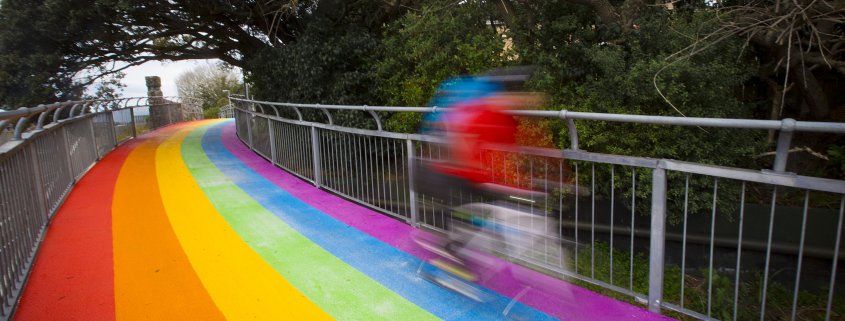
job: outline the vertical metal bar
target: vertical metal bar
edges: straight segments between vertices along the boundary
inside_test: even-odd
[[[414,158],[414,154],[413,143],[410,139],[406,139],[406,152],[407,156],[408,176],[409,197],[410,207],[410,224],[415,227],[419,226],[418,220],[418,216],[416,200],[416,193],[414,187],[415,179]]]
[[[76,177],[74,173],[72,163],[72,159],[69,146],[68,137],[68,126],[62,126],[56,129],[62,133],[62,138],[60,141],[67,157],[63,160],[66,165],[67,169],[70,176],[70,184],[68,185],[72,185],[76,182]]]
[[[349,156],[349,161],[348,163],[349,169],[346,174],[348,178],[348,185],[349,191],[348,195],[353,198],[356,198],[357,193],[356,182],[356,169],[357,159],[356,155],[357,151],[356,144],[356,138],[358,137],[353,134],[347,134],[349,139],[348,150],[350,151],[346,154]]]
[[[299,125],[291,125],[292,140],[290,145],[291,147],[290,153],[294,156],[295,172],[301,176],[305,177],[305,168],[304,153],[301,152],[301,148],[304,142],[301,136],[300,129]]]
[[[253,111],[249,109],[249,113],[245,114],[247,115],[246,124],[247,122],[247,132],[248,144],[250,148],[254,150],[253,146],[253,144],[252,123],[255,116],[253,115]]]
[[[276,146],[276,141],[274,125],[275,121],[268,120],[267,122],[268,126],[268,132],[269,136],[268,137],[270,144],[270,155],[272,165],[277,163]]]
[[[766,298],[767,294],[768,277],[771,253],[772,236],[773,232],[773,226],[775,218],[775,214],[777,194],[777,185],[773,189],[771,207],[769,227],[768,231],[766,257],[765,262],[764,277],[763,282],[762,293],[760,321],[764,321],[765,319]]]
[[[92,117],[88,117],[79,121],[82,121],[87,122],[89,125],[91,137],[91,142],[93,146],[93,153],[95,157],[95,161],[100,159],[101,156],[99,152],[99,147],[98,149],[97,143],[94,125],[94,118]],[[86,168],[89,164],[86,164]]]
[[[396,203],[393,199],[389,177],[394,177],[390,172],[390,167],[391,155],[389,147],[386,147],[388,139],[386,138],[381,138],[379,146],[383,150],[382,165],[382,175],[384,180],[383,191],[384,197],[387,199],[390,211],[399,215],[401,215],[400,211],[395,207]]]
[[[137,131],[135,117],[134,112],[134,108],[128,108],[130,113],[131,122],[132,136],[133,138],[137,138]]]
[[[366,167],[364,173],[365,177],[366,177],[364,186],[365,185],[367,193],[367,202],[374,205],[374,184],[373,179],[374,173],[372,169],[373,161],[372,157],[372,153],[371,136],[364,136],[363,142],[364,148],[364,159],[366,162]]]
[[[322,170],[322,184],[330,189],[334,188],[334,176],[336,172],[336,168],[334,164],[335,156],[333,152],[333,140],[332,132],[324,129],[318,129],[320,138],[321,154],[321,158],[323,159]]]
[[[297,155],[294,155],[292,150],[295,145],[292,128],[292,125],[287,123],[283,123],[283,136],[284,142],[282,148],[284,152],[283,159],[284,167],[288,170],[292,172],[296,172],[297,167],[297,163],[296,159]]]
[[[312,149],[314,182],[315,186],[319,188],[322,183],[322,177],[320,163],[321,158],[320,151],[320,144],[318,132],[316,127],[311,126],[311,135]]]
[[[684,206],[684,210],[682,242],[682,252],[680,286],[680,305],[682,309],[684,306],[685,278],[686,246],[687,237],[688,215],[688,209],[689,183],[690,175],[687,173],[685,181]]]
[[[395,145],[394,150],[398,152],[401,156],[396,158],[396,170],[397,176],[401,169],[402,177],[406,182],[405,184],[396,184],[397,193],[402,194],[402,200],[407,206],[407,210],[411,212],[408,213],[409,217],[413,217],[417,204],[410,201],[410,191],[407,187],[412,183],[406,172],[407,168],[407,159],[414,155],[413,146],[410,153],[407,152],[407,139],[406,141],[406,148],[402,149],[402,144],[400,141],[398,149]],[[406,160],[405,165],[402,165],[402,159]],[[412,146],[413,142],[411,142]]]
[[[633,291],[633,280],[634,266],[633,262],[634,258],[634,247],[635,225],[636,199],[636,168],[632,168],[632,182],[631,205],[631,215],[630,238],[630,249],[629,256],[630,254],[629,263],[630,264],[629,271],[629,290]]]
[[[354,157],[356,161],[355,180],[357,191],[355,198],[359,200],[363,199],[364,191],[363,180],[362,176],[363,168],[362,160],[363,148],[361,142],[362,138],[361,135],[354,135],[355,139],[355,144],[356,148]]]
[[[407,180],[405,180],[404,176],[400,176],[400,169],[399,171],[400,162],[404,160],[401,156],[401,152],[396,146],[396,140],[390,140],[391,145],[389,148],[396,154],[394,159],[392,157],[392,165],[397,177],[401,177],[401,180],[406,184],[400,184],[398,179],[393,188],[396,194],[396,203],[402,203],[405,201],[404,197],[401,193],[401,186],[407,184]],[[410,208],[410,204],[407,204],[406,208],[409,209]]]
[[[742,181],[742,187],[740,205],[739,227],[738,228],[737,256],[735,280],[734,299],[733,316],[732,320],[736,321],[738,308],[739,286],[741,257],[743,232],[744,207],[745,199],[746,182]]]
[[[340,170],[340,163],[338,149],[338,135],[335,131],[327,130],[327,143],[330,144],[328,147],[331,153],[330,161],[331,163],[331,183],[329,186],[335,190],[342,191],[339,182],[341,173]]]
[[[332,160],[332,156],[330,146],[330,133],[322,129],[317,128],[320,147],[321,171],[321,185],[332,189],[332,176],[333,171]]]
[[[830,284],[829,282],[828,298],[827,302],[826,309],[825,321],[830,321],[831,309],[833,298],[835,285],[837,269],[837,264],[839,259],[839,255],[841,238],[841,234],[843,227],[843,210],[845,210],[845,196],[844,194],[840,202],[839,218],[838,220],[835,244],[834,248]]]
[[[288,170],[292,170],[291,169],[289,162],[290,157],[288,151],[290,147],[289,138],[288,127],[287,123],[279,122],[277,128],[276,128],[278,136],[276,144],[278,149],[277,162],[277,166]]]
[[[595,196],[596,192],[595,187],[595,163],[591,163],[591,226],[591,278],[595,278]]]
[[[789,150],[796,122],[794,119],[787,118],[782,121],[781,129],[779,134],[775,160],[773,169],[776,171],[781,172],[785,171],[788,155],[789,157]]]
[[[308,174],[311,169],[313,162],[313,155],[308,155],[308,150],[313,147],[310,141],[311,134],[308,128],[301,125],[297,125],[297,131],[299,140],[298,144],[299,154],[301,158],[303,168],[301,174],[304,177],[308,178],[310,176]]]
[[[388,209],[390,201],[387,197],[386,193],[387,177],[385,168],[384,164],[384,160],[385,152],[383,148],[383,142],[385,138],[379,137],[375,137],[376,144],[374,148],[377,150],[376,157],[376,168],[378,175],[378,180],[377,189],[380,200],[382,207],[385,211],[389,211]]]
[[[287,152],[290,165],[289,166],[292,171],[297,174],[301,173],[301,157],[302,157],[301,153],[297,153],[296,150],[299,144],[298,137],[297,126],[290,124],[286,124],[287,130],[288,141],[286,145]]]
[[[375,144],[373,144],[374,139],[378,143],[378,137],[369,136],[367,140],[367,144],[370,151],[370,184],[373,188],[373,200],[372,205],[380,208],[384,207],[377,205],[381,203],[381,192],[379,188],[379,184],[378,159],[378,149]]]
[[[11,292],[8,285],[11,284],[9,277],[11,269],[11,264],[10,251],[0,251],[0,291],[3,295],[0,302],[0,313],[5,316],[6,312],[6,303],[8,299],[7,294]],[[4,241],[8,239],[8,235],[11,231],[11,229],[6,223],[6,219],[3,217],[4,223],[0,228],[0,240]],[[11,213],[6,208],[6,197],[5,193],[0,193],[0,213]],[[7,181],[9,175],[0,175],[0,186],[4,189],[10,189],[9,184]],[[0,160],[0,171],[3,171],[3,168],[7,166],[9,159],[5,160]]]
[[[578,274],[579,258],[578,252],[580,245],[578,237],[579,221],[579,192],[580,188],[579,183],[579,172],[578,161],[574,161],[575,173],[575,205],[574,226],[575,248],[575,256],[574,254],[575,262],[575,273]]]
[[[33,183],[34,185],[34,190],[38,205],[40,206],[43,213],[43,218],[46,219],[49,215],[49,208],[47,198],[44,191],[44,175],[41,171],[39,165],[41,156],[38,154],[36,142],[31,142],[28,147],[29,151],[32,156],[30,163],[31,167]],[[40,139],[45,139],[49,137],[43,137]]]
[[[715,230],[715,226],[717,211],[717,203],[718,183],[718,179],[714,177],[714,188],[713,192],[712,213],[711,217],[710,238],[710,243],[709,266],[708,288],[707,313],[708,318],[712,317],[711,316],[712,304],[712,292],[713,276],[714,246]]]
[[[660,312],[662,301],[662,290],[663,286],[665,233],[666,205],[667,179],[666,176],[665,165],[661,160],[657,168],[653,169],[652,181],[651,228],[650,246],[649,279],[649,310],[653,312]]]
[[[549,206],[549,196],[550,192],[548,186],[548,160],[545,158],[543,162],[544,166],[544,191],[544,198],[543,219],[544,235],[549,235],[550,231],[548,230],[549,228],[548,215],[550,211]],[[544,237],[544,262],[549,262],[548,240]]]
[[[344,194],[348,194],[346,191],[346,179],[349,175],[346,174],[346,161],[349,154],[346,153],[346,147],[350,144],[346,144],[346,134],[338,132],[334,132],[336,140],[335,145],[335,154],[337,157],[337,163],[338,169],[337,180],[338,190]]]
[[[559,186],[560,190],[559,201],[559,215],[558,220],[559,218],[558,231],[559,232],[558,236],[562,238],[563,236],[563,232],[562,230],[563,224],[561,224],[563,221],[563,211],[564,209],[563,204],[565,192],[564,190],[563,181],[564,174],[563,169],[563,159],[559,159]],[[563,259],[563,249],[558,246],[560,251],[559,264],[560,268],[565,268],[563,264],[564,264]]]
[[[384,209],[383,202],[383,198],[381,197],[380,188],[381,175],[380,175],[378,163],[379,159],[379,151],[377,145],[379,137],[375,136],[370,136],[369,138],[368,145],[370,150],[371,170],[371,182],[373,193],[373,205],[378,207]]]
[[[107,114],[111,117],[108,117],[113,140],[114,143],[112,147],[117,147],[118,141],[117,133],[116,124],[114,121],[114,117],[115,111],[111,111]]]
[[[806,226],[810,190],[805,190],[805,199],[803,211],[802,220],[800,239],[799,246],[798,259],[796,271],[796,279],[794,289],[794,295],[792,305],[791,318],[790,320],[794,321],[796,318],[797,309],[797,305],[799,290],[801,274],[802,263],[804,246]]]
[[[343,155],[347,155],[348,159],[343,161],[344,165],[344,188],[346,189],[345,193],[351,197],[354,197],[354,187],[353,168],[354,156],[353,152],[354,142],[353,140],[354,136],[348,133],[343,133],[344,140],[347,141],[344,145]]]
[[[609,242],[610,242],[609,249],[609,283],[613,286],[613,253],[614,247],[613,243],[614,235],[614,221],[615,199],[615,165],[611,164],[611,179],[610,202],[611,200],[610,209],[610,219]]]

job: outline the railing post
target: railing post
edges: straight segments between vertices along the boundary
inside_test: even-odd
[[[794,119],[787,118],[782,120],[781,128],[779,133],[775,159],[774,163],[773,170],[777,172],[784,172],[786,169],[787,160],[789,155],[789,150],[796,122]]]
[[[246,117],[247,117],[246,121],[247,127],[247,139],[249,147],[254,150],[253,146],[252,137],[252,126],[251,124],[255,116],[254,116],[252,111],[248,112],[250,113],[246,113]]]
[[[666,207],[667,187],[667,179],[664,161],[661,160],[653,171],[652,180],[651,228],[650,244],[648,308],[653,312],[660,312],[662,301],[662,294],[664,275],[665,233]]]
[[[72,151],[70,147],[69,134],[69,126],[65,125],[59,128],[62,134],[63,142],[63,147],[67,156],[65,162],[67,166],[68,172],[71,177],[71,185],[75,184],[77,180],[76,174],[73,168],[73,156],[71,153]]]
[[[38,144],[35,142],[31,142],[27,148],[31,155],[31,159],[30,161],[33,172],[34,191],[38,202],[44,215],[45,223],[50,216],[49,209],[44,191],[43,175],[40,168],[40,159],[42,156],[38,154]],[[44,224],[42,221],[42,227]]]
[[[274,127],[274,121],[268,118],[267,120],[268,124],[268,128],[269,134],[268,138],[270,141],[270,153],[271,163],[275,165],[276,163],[277,165],[276,148],[277,148],[276,143]]]
[[[416,194],[414,189],[415,183],[415,168],[414,163],[415,161],[413,143],[410,139],[406,139],[406,150],[407,158],[408,174],[410,213],[409,223],[414,227],[419,227],[417,205],[416,198]]]
[[[95,159],[100,161],[101,157],[99,150],[99,147],[97,143],[96,134],[94,124],[94,117],[87,117],[87,119],[83,119],[79,121],[88,122],[90,126],[89,125],[91,136],[91,141],[94,151]]]
[[[114,120],[114,111],[110,111],[108,112],[109,118],[109,122],[114,144],[113,145],[113,149],[117,147],[119,142],[118,141],[116,124]]]
[[[314,173],[314,183],[316,187],[321,187],[321,174],[320,161],[321,157],[320,152],[320,148],[319,135],[316,127],[311,126],[311,135],[313,163]]]
[[[131,121],[132,135],[133,138],[137,138],[137,132],[136,123],[135,119],[134,108],[129,108]]]

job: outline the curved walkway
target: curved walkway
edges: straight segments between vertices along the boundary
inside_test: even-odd
[[[492,300],[480,304],[420,279],[414,271],[427,256],[410,241],[411,227],[318,189],[286,173],[249,151],[235,136],[232,120],[212,120],[173,125],[150,133],[127,143],[105,157],[79,182],[52,221],[17,310],[15,320],[393,320],[482,320],[505,319],[502,312],[522,288],[516,279],[527,280],[540,290],[528,291],[511,310],[511,314],[529,320],[656,320],[665,318],[503,261],[500,276],[485,284]]]

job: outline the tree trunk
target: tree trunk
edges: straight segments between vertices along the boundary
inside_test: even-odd
[[[818,120],[822,120],[828,117],[830,113],[830,108],[827,96],[815,76],[809,68],[798,61],[791,66],[789,72],[791,77],[798,86],[803,99],[810,109],[810,117]]]

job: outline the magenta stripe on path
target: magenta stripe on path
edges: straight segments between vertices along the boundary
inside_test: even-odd
[[[428,259],[432,257],[428,252],[419,248],[411,238],[411,234],[415,229],[389,217],[319,189],[308,183],[276,167],[250,150],[236,136],[234,123],[224,127],[222,133],[222,141],[227,150],[252,169],[290,194],[342,222],[412,255],[422,259]],[[671,320],[670,318],[649,312],[645,309],[592,292],[557,279],[508,262],[499,260],[504,270],[483,285],[507,297],[515,297],[524,287],[513,275],[518,275],[520,279],[536,288],[542,286],[543,290],[528,291],[519,301],[563,320]]]

